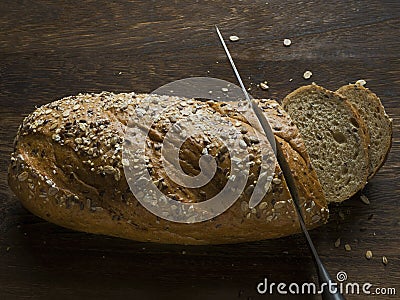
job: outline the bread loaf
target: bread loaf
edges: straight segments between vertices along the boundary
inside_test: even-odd
[[[167,221],[152,214],[139,203],[130,190],[124,172],[121,149],[128,120],[146,110],[141,104],[148,95],[130,93],[118,94],[104,92],[100,94],[82,94],[62,99],[38,108],[24,120],[17,135],[9,169],[9,184],[26,208],[41,218],[65,227],[86,232],[110,235],[140,241],[186,244],[202,244],[235,243],[280,237],[299,232],[298,217],[280,167],[276,164],[273,182],[259,205],[251,210],[248,204],[252,189],[259,176],[261,159],[259,151],[264,146],[254,138],[254,130],[235,110],[235,105],[210,101],[204,102],[188,99],[151,95],[151,104],[160,108],[160,113],[172,100],[180,102],[175,111],[155,122],[148,139],[146,153],[149,158],[149,169],[153,180],[164,194],[178,201],[195,203],[206,200],[219,192],[229,179],[229,156],[220,140],[208,141],[206,132],[202,137],[190,137],[182,146],[179,157],[182,168],[188,175],[196,176],[199,172],[199,159],[205,146],[209,146],[207,151],[218,160],[217,173],[204,187],[194,188],[181,187],[167,177],[160,163],[160,144],[173,123],[185,116],[178,111],[216,115],[222,120],[227,120],[241,128],[246,149],[252,156],[250,175],[243,193],[229,209],[213,219],[198,223],[186,224]],[[269,100],[259,101],[273,127],[276,138],[293,170],[307,227],[312,228],[326,222],[328,214],[325,198],[304,146],[295,126],[277,103]]]
[[[312,162],[325,193],[328,202],[340,202],[349,198],[365,186],[369,172],[369,156],[368,151],[369,137],[365,123],[357,111],[347,99],[336,93],[313,84],[299,88],[284,98],[283,107],[289,114],[299,129]]]
[[[379,97],[368,89],[358,84],[351,84],[343,86],[336,91],[343,96],[358,109],[357,110],[364,121],[370,138],[369,153],[369,179],[374,176],[385,161],[390,150],[392,139],[392,121],[387,115]]]

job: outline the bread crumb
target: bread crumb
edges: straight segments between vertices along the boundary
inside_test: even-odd
[[[352,249],[350,245],[349,244],[345,244],[344,247],[346,251],[351,251]]]
[[[303,77],[303,78],[307,80],[311,78],[312,74],[312,72],[308,70],[304,72]]]
[[[365,256],[369,261],[373,256],[372,251],[368,250],[368,252],[367,250]]]
[[[239,40],[240,38],[238,36],[234,35],[230,36],[229,38],[231,42],[235,42]]]
[[[341,243],[341,238],[340,237],[335,241],[334,245],[337,249],[340,245]]]
[[[357,80],[355,84],[357,86],[362,86],[366,85],[367,82],[365,80],[361,79],[362,80]]]
[[[386,256],[383,256],[382,258],[382,262],[385,266],[386,265],[388,264],[388,260]]]
[[[270,89],[269,88],[268,84],[267,86],[267,81],[265,81],[259,84],[261,89],[266,90]]]
[[[364,204],[369,205],[370,203],[369,199],[364,195],[362,194],[360,197],[360,199]]]
[[[284,46],[289,47],[291,44],[292,43],[291,40],[286,38],[286,40],[285,38],[283,42]]]

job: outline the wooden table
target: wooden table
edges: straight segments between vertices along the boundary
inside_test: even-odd
[[[76,232],[58,227],[34,216],[22,207],[7,185],[6,176],[13,138],[22,119],[36,107],[65,96],[81,92],[122,91],[150,92],[156,88],[171,81],[192,76],[209,76],[236,82],[214,30],[213,24],[218,24],[224,36],[237,35],[241,40],[228,44],[246,84],[253,96],[281,99],[295,88],[313,81],[331,90],[362,78],[368,82],[367,86],[379,95],[394,123],[393,147],[385,165],[363,191],[372,204],[364,205],[358,195],[340,205],[332,206],[330,223],[310,232],[323,260],[333,276],[340,271],[347,271],[348,281],[361,283],[370,282],[376,287],[395,287],[400,295],[400,183],[400,136],[399,132],[400,116],[400,3],[396,0],[342,1],[207,1],[42,1],[1,1],[0,6],[0,259],[0,299],[107,299],[111,298],[146,299],[267,299],[267,295],[258,295],[255,286],[266,276],[270,282],[301,282],[316,281],[313,263],[302,235],[245,244],[192,247],[150,244]],[[390,297],[348,295],[348,299],[385,299]],[[320,299],[312,296],[283,296],[278,299]],[[255,85],[268,80],[269,90],[263,91]],[[308,82],[302,76],[307,69],[314,73]],[[374,258],[368,261],[364,255],[367,250],[373,250]],[[284,37],[293,40],[290,47],[283,47]],[[382,255],[388,256],[388,266],[382,264]],[[333,244],[339,236],[342,242],[337,249]],[[351,244],[352,251],[344,251],[344,243]]]

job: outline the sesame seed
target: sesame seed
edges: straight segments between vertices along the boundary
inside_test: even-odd
[[[349,244],[345,244],[344,247],[346,251],[351,251],[352,249],[350,245]]]
[[[61,137],[57,134],[53,134],[52,137],[53,140],[57,142],[61,140]]]
[[[246,134],[248,132],[247,128],[243,126],[242,128],[241,126],[241,132],[242,134]]]
[[[65,110],[62,114],[63,117],[68,117],[70,113],[70,110]]]
[[[382,258],[382,262],[385,266],[386,265],[388,264],[388,260],[386,256],[383,256]]]
[[[267,206],[267,202],[261,202],[259,206],[259,207],[261,210],[266,208]]]
[[[365,256],[369,261],[371,259],[373,255],[372,253],[373,252],[369,250],[367,251],[366,252]]]
[[[281,184],[281,179],[277,178],[274,178],[272,181],[273,183],[278,185]]]
[[[280,210],[278,209],[282,209],[286,204],[285,201],[279,201],[275,203],[274,208]]]
[[[235,42],[239,40],[240,38],[238,36],[234,35],[230,36],[229,38],[231,42]]]
[[[248,148],[247,147],[247,145],[245,141],[241,139],[239,142],[239,146],[244,149]]]
[[[104,172],[108,174],[114,174],[115,172],[115,170],[112,166],[108,165],[104,167]]]
[[[362,194],[360,197],[360,199],[364,204],[369,205],[370,203],[369,199],[364,195]]]
[[[307,70],[307,71],[304,72],[303,77],[303,78],[307,80],[311,78],[312,74],[312,72]]]
[[[341,238],[340,237],[335,241],[334,245],[337,249],[340,245],[341,243]]]
[[[362,80],[357,80],[355,84],[357,86],[362,86],[366,85],[367,82],[365,80],[361,79]]]
[[[284,46],[289,47],[291,44],[292,43],[291,40],[286,38],[286,39],[283,40],[283,42]]]
[[[228,92],[230,90],[227,88],[221,88],[222,92]]]
[[[58,126],[57,123],[53,123],[50,127],[49,129],[50,131],[53,130]]]
[[[28,179],[29,174],[27,174],[29,173],[25,171],[23,172],[22,173],[18,175],[18,181],[21,182],[26,181],[24,180]]]

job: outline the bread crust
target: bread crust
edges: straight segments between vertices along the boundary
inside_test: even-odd
[[[378,164],[372,166],[372,161],[370,164],[370,172],[368,178],[368,180],[372,178],[378,171],[383,165],[387,159],[389,153],[392,145],[392,138],[393,132],[392,125],[392,121],[386,113],[381,101],[378,96],[369,89],[365,87],[358,84],[349,84],[339,88],[336,92],[342,95],[348,99],[354,106],[363,119],[366,119],[366,117],[361,109],[362,106],[376,106],[380,108],[379,113],[380,118],[387,127],[385,131],[389,131],[389,136],[385,143],[379,145],[380,149],[384,153]],[[378,130],[378,128],[374,128],[374,124],[369,124],[365,120],[366,129],[370,138],[370,143],[374,142],[372,139],[374,130]],[[376,150],[371,147],[369,152],[370,160],[374,154],[373,151]]]
[[[192,224],[175,223],[159,218],[145,209],[134,197],[126,181],[121,160],[121,145],[127,123],[141,102],[147,95],[130,93],[118,94],[104,92],[100,94],[82,94],[50,103],[39,108],[25,119],[18,132],[9,168],[8,184],[26,208],[39,217],[64,227],[86,232],[115,236],[140,241],[179,244],[215,244],[247,242],[290,235],[300,231],[297,214],[280,167],[275,165],[275,180],[260,205],[253,209],[248,208],[249,195],[245,193],[225,212],[211,220]],[[293,132],[290,138],[276,130],[275,134],[295,172],[302,198],[302,207],[308,227],[312,228],[324,223],[328,217],[326,202],[318,187],[319,183],[312,169],[303,166],[310,166],[308,158],[304,153],[299,139]],[[178,201],[200,202],[200,189],[181,189],[166,179],[165,193],[175,195]],[[182,162],[188,172],[196,173],[196,159],[203,144],[192,140],[183,151]],[[153,171],[157,178],[163,174],[157,164],[156,145],[164,133],[162,124],[157,124],[151,134],[149,157],[154,163]],[[182,99],[187,105],[204,111],[217,113],[214,102],[204,103],[199,101]],[[220,171],[205,190],[215,194],[227,180],[224,172]],[[256,161],[251,171],[257,179],[259,163]],[[222,118],[235,119],[231,114],[221,114]],[[217,144],[212,154],[217,155],[221,148]],[[157,104],[170,100],[159,96]],[[250,149],[257,158],[256,146]],[[281,119],[277,124],[283,123],[282,127],[286,127],[285,120]],[[249,127],[245,121],[240,126]]]

